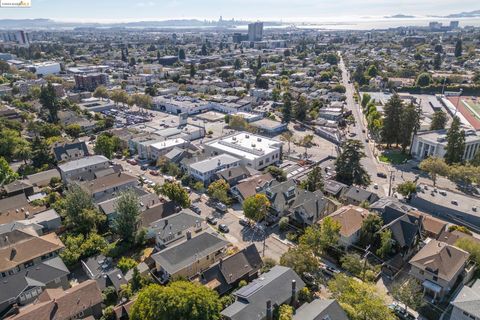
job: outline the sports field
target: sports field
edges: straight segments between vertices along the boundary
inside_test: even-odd
[[[474,100],[469,98],[467,99],[465,99],[464,102],[467,103],[471,110],[475,115],[477,119],[480,119],[480,100],[478,99]]]

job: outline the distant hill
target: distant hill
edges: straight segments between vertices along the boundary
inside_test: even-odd
[[[444,17],[446,18],[465,18],[480,17],[480,10],[473,10],[475,11],[464,12],[453,14],[451,14]]]
[[[402,19],[412,18],[415,18],[415,16],[411,15],[399,14],[395,14],[397,15],[387,16],[383,17],[389,19],[391,18]]]

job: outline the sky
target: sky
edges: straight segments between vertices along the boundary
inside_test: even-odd
[[[420,16],[435,15],[444,15],[466,11],[480,10],[480,0],[259,0],[123,0],[31,0],[32,8],[0,8],[0,19],[15,19],[48,18],[59,21],[92,22],[102,22],[181,19],[194,18],[201,19],[218,20],[221,15],[225,19],[238,19],[272,21],[306,21],[310,22],[353,17],[379,17],[397,14],[404,14]]]

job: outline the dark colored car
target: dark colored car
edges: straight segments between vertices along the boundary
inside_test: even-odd
[[[198,206],[194,205],[193,204],[190,208],[191,210],[197,214],[201,214],[201,210]]]
[[[219,230],[224,233],[228,233],[229,231],[229,227],[225,224],[220,224],[219,226]]]
[[[386,174],[382,172],[378,172],[377,175],[377,177],[383,178],[387,178],[387,175]]]

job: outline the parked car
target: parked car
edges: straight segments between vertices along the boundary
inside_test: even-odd
[[[335,276],[335,275],[340,273],[340,270],[337,269],[333,267],[329,266],[324,266],[326,267],[322,268],[322,271],[326,274],[330,276]]]
[[[150,174],[154,176],[158,176],[159,174],[160,173],[156,170],[152,170],[151,169]]]
[[[146,171],[148,169],[148,165],[142,165],[141,168],[142,171]]]
[[[192,205],[190,208],[191,210],[197,214],[201,214],[201,209],[196,205]]]
[[[397,302],[394,302],[387,307],[390,309],[391,309],[398,319],[405,320],[416,320],[418,319],[418,315],[416,315],[411,311],[407,310],[403,307],[398,304]]]
[[[206,219],[207,222],[212,225],[216,225],[218,223],[218,219],[212,216],[208,216]]]
[[[228,207],[224,204],[220,202],[218,202],[215,204],[215,208],[219,211],[223,213],[226,213],[228,209]]]
[[[228,233],[229,231],[229,227],[225,224],[220,224],[219,226],[219,230],[224,233]]]
[[[242,218],[239,220],[239,224],[243,226],[250,226],[250,221],[246,218]]]

